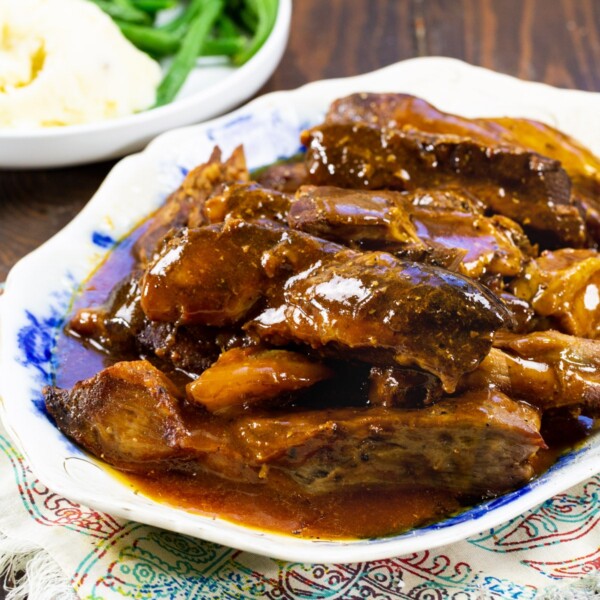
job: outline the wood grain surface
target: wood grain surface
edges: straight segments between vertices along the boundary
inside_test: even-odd
[[[357,75],[410,57],[430,55],[450,56],[525,79],[540,81],[563,87],[600,91],[600,2],[596,0],[294,0],[292,29],[288,47],[279,67],[260,93],[293,88],[308,82],[324,78]],[[0,171],[0,281],[4,279],[12,265],[63,227],[86,203],[114,163],[106,162],[77,168],[36,171]]]

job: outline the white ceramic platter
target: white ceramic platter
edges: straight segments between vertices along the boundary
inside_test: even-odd
[[[82,213],[59,234],[19,263],[10,274],[1,308],[0,365],[1,415],[7,429],[37,475],[57,493],[105,512],[264,555],[302,562],[352,562],[379,559],[448,544],[500,524],[600,471],[600,432],[583,447],[561,458],[547,473],[517,491],[485,503],[442,522],[388,538],[339,542],[306,540],[261,531],[184,512],[137,495],[95,461],[69,442],[45,415],[40,389],[53,378],[53,351],[56,335],[75,289],[117,241],[137,222],[160,204],[168,192],[178,185],[187,169],[206,159],[216,143],[227,153],[243,142],[252,169],[299,151],[298,133],[307,125],[319,122],[330,100],[355,91],[396,91],[417,94],[446,110],[469,116],[520,116],[541,119],[575,136],[600,154],[600,115],[597,95],[527,83],[446,58],[413,59],[361,77],[313,83],[295,91],[267,95],[229,115],[204,124],[172,131],[157,138],[145,151],[119,162]]]
[[[0,129],[0,168],[45,168],[69,166],[120,157],[139,150],[153,138],[163,132],[220,115],[233,108],[253,95],[266,81],[276,68],[286,47],[291,19],[291,0],[280,0],[277,18],[272,32],[257,54],[245,64],[238,68],[227,66],[221,61],[209,58],[199,61],[199,66],[191,73],[176,100],[165,106],[116,119],[88,124],[54,128],[19,130]]]

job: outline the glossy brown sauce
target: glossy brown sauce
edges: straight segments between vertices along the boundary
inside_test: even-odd
[[[281,481],[269,478],[269,482],[262,485],[235,483],[211,474],[199,472],[193,475],[171,472],[155,477],[118,473],[117,477],[124,480],[134,489],[162,503],[211,517],[218,517],[248,526],[306,537],[334,539],[376,537],[390,535],[431,522],[461,511],[466,505],[446,491],[423,489],[371,489],[349,490],[312,496],[300,493],[289,480]],[[146,227],[142,224],[109,254],[106,259],[82,286],[71,308],[71,313],[82,307],[102,304],[108,297],[113,287],[128,275],[134,264],[131,252],[132,245]],[[62,331],[57,342],[55,383],[58,387],[68,388],[78,381],[92,376],[113,362],[110,357],[70,336]],[[535,463],[536,473],[543,472],[555,461],[561,449],[539,450]]]
[[[78,309],[90,306],[98,306],[103,304],[108,298],[113,287],[130,273],[135,263],[131,250],[132,246],[146,229],[148,221],[144,221],[134,229],[118,245],[92,273],[88,279],[83,282],[70,307],[67,322]],[[55,385],[61,388],[70,388],[77,382],[90,377],[114,362],[111,358],[104,353],[84,344],[79,340],[61,331],[57,341],[55,353]]]
[[[163,503],[211,517],[218,517],[260,529],[314,538],[338,539],[379,537],[402,531],[421,524],[437,520],[462,509],[460,503],[446,493],[436,490],[357,490],[308,496],[282,486],[268,485],[237,484],[206,473],[199,473],[193,478],[174,473],[168,473],[155,480],[147,476],[130,475],[126,477],[139,491]]]

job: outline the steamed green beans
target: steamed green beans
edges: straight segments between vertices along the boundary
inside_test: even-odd
[[[161,106],[172,101],[184,83],[188,75],[193,68],[204,43],[216,19],[222,11],[223,5],[222,0],[207,0],[204,9],[192,23],[182,41],[179,49],[173,61],[158,88],[157,93],[156,105]]]
[[[175,98],[195,64],[198,56],[224,56],[238,67],[251,59],[266,41],[274,26],[278,10],[278,0],[90,0],[112,17],[123,33],[136,47],[158,59],[173,57],[157,90],[156,106],[167,104]]]
[[[252,8],[256,18],[256,27],[250,44],[238,54],[234,56],[233,60],[234,64],[239,65],[243,64],[249,60],[262,46],[268,37],[275,23],[277,14],[278,0],[248,0],[247,5],[248,9]]]

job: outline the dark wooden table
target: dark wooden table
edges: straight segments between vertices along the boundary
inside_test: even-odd
[[[260,93],[294,88],[307,82],[325,78],[356,75],[411,57],[429,55],[450,56],[515,76],[568,88],[600,91],[600,3],[595,0],[295,0],[291,35],[287,50],[279,67]],[[58,231],[77,214],[99,185],[114,163],[104,163],[57,170],[25,171],[0,171],[0,281],[5,278],[14,263]]]

